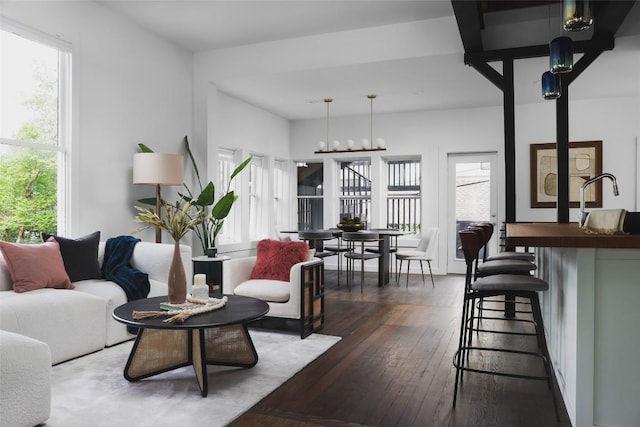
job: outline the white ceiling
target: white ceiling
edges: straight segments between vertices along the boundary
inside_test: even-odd
[[[285,1],[263,0],[193,1],[185,0],[135,1],[98,1],[106,7],[163,38],[192,52],[231,52],[248,46],[273,45],[289,40],[308,44],[307,50],[313,54],[319,37],[333,34],[351,41],[321,55],[330,59],[313,67],[281,66],[275,71],[269,66],[210,76],[210,81],[224,92],[289,119],[319,118],[327,114],[322,98],[332,97],[331,116],[369,114],[368,93],[378,94],[373,111],[383,113],[502,105],[502,94],[477,72],[463,63],[463,50],[450,0],[291,0]],[[610,69],[620,62],[632,68],[633,72],[621,73],[604,89],[590,81],[588,69],[572,86],[572,97],[640,95],[638,39],[634,37],[632,41],[605,54],[589,68]],[[548,15],[543,10],[519,10],[516,19],[527,30],[514,33],[513,37],[501,37],[506,46],[519,43],[542,44],[549,38]],[[517,102],[540,102],[539,81],[547,60],[540,58],[516,63]],[[389,33],[389,38],[373,39],[380,46],[381,56],[358,61],[347,60],[358,55],[356,39],[370,34],[368,30]],[[501,26],[509,17],[503,13],[495,15],[487,25],[485,44],[499,47],[500,39],[488,26]],[[638,36],[639,7],[637,3],[628,18],[634,25],[626,25],[626,33]],[[424,37],[415,37],[415,27],[423,29]],[[523,24],[524,16],[533,22]]]

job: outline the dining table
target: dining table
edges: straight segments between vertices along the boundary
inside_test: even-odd
[[[392,238],[408,234],[408,232],[395,229],[371,229],[362,231],[373,232],[379,233],[378,250],[381,255],[378,259],[378,287],[384,287],[390,282],[390,251]],[[338,228],[332,228],[330,229],[308,230],[304,230],[307,236],[317,232],[319,236],[331,232],[337,238],[341,238],[342,230]],[[317,239],[309,238],[307,240],[310,248],[314,248],[318,251],[323,251],[324,239],[321,238]],[[286,230],[280,232],[286,234],[297,234],[300,230]]]

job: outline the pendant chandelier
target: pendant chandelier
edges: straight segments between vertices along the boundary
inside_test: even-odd
[[[562,36],[552,39],[549,46],[549,71],[544,72],[542,76],[542,94],[544,99],[558,99],[561,95],[561,81],[560,74],[568,73],[572,71],[573,67],[573,47],[571,38],[566,36]],[[562,5],[563,19],[562,19],[564,31],[579,31],[590,27],[593,22],[591,11],[591,4],[590,0],[563,0]],[[549,1],[549,36],[551,32],[551,6]]]
[[[363,138],[361,141],[361,148],[356,148],[354,139],[350,139],[346,141],[346,149],[341,149],[341,145],[339,140],[330,141],[330,123],[329,106],[333,99],[329,98],[324,99],[326,106],[326,139],[318,143],[318,149],[315,153],[347,152],[370,151],[375,151],[386,150],[384,138],[373,138],[373,100],[377,98],[375,94],[370,94],[366,96],[370,101],[370,121],[369,138]]]
[[[330,143],[329,134],[329,109],[330,103],[334,100],[330,98],[325,98],[324,101],[326,105],[326,138],[324,141],[320,141],[318,145],[321,152],[327,151],[328,148]],[[334,141],[334,145],[340,146],[339,145],[339,141]]]
[[[364,138],[362,140],[362,147],[366,149],[370,149],[374,148],[373,143],[374,143],[373,132],[373,101],[377,96],[374,94],[370,94],[366,96],[370,101],[370,139]],[[375,141],[375,148],[381,149],[385,149],[385,142],[383,138],[377,138]]]

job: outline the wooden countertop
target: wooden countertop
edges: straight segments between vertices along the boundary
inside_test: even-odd
[[[586,233],[583,229],[579,228],[577,223],[506,223],[506,237],[505,242],[506,246],[551,247],[571,247],[594,248],[640,248],[640,235],[618,234],[614,235],[592,234]]]

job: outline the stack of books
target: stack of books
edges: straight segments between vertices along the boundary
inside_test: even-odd
[[[173,304],[169,302],[163,302],[161,303],[160,304],[160,309],[168,311],[179,311],[198,308],[202,308],[204,306],[201,304],[187,302],[179,304]]]

